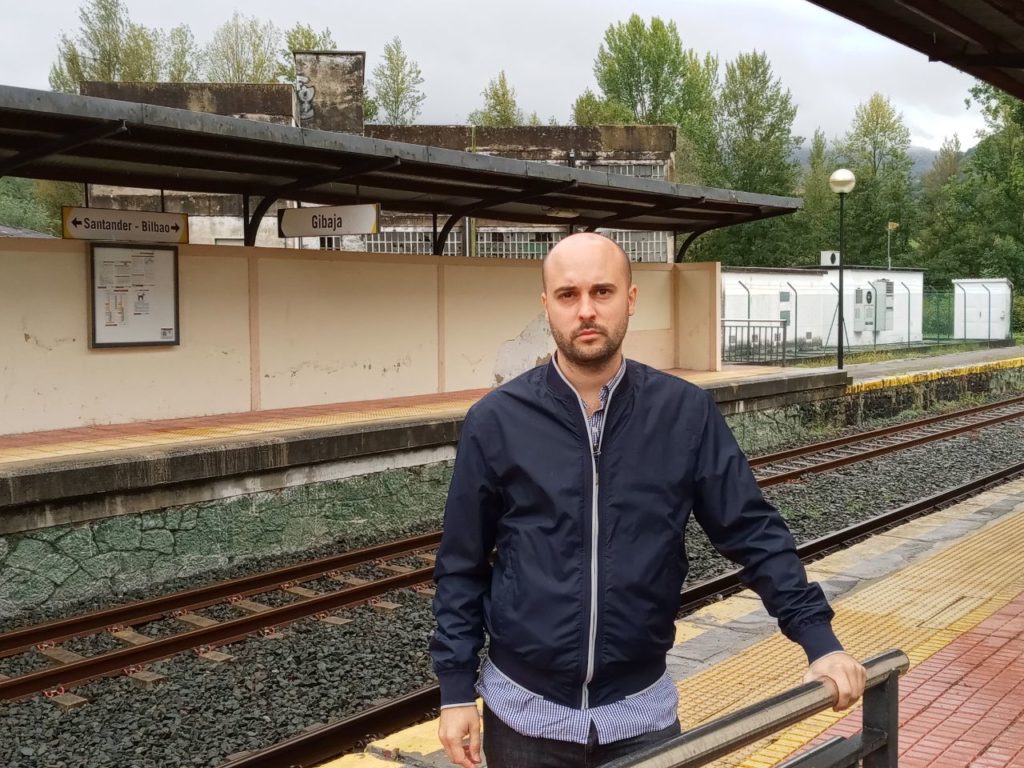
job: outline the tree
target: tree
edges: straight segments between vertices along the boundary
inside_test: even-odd
[[[837,148],[837,161],[853,170],[857,180],[856,187],[848,199],[846,224],[847,264],[884,264],[886,260],[888,221],[899,223],[899,228],[892,237],[892,254],[906,253],[910,248],[916,222],[912,161],[909,156],[910,132],[888,98],[876,93],[856,108],[852,128]]]
[[[671,21],[667,24],[657,17],[652,18],[648,26],[638,14],[632,14],[628,21],[610,25],[599,48],[594,66],[594,73],[597,83],[605,98],[625,106],[633,115],[638,124],[661,124],[674,122],[676,101],[682,89],[686,71],[686,59],[675,23]]]
[[[202,53],[195,41],[192,31],[187,25],[182,24],[173,28],[167,33],[165,41],[166,56],[164,63],[164,73],[167,81],[174,82],[193,82],[199,79]]]
[[[947,141],[924,183],[925,212],[918,253],[930,284],[947,288],[949,279],[957,277],[1008,277],[1018,286],[1024,284],[1024,223],[1020,213],[1024,208],[1024,104],[987,85],[977,85],[970,91],[975,102],[981,105],[987,128],[969,158],[959,158],[956,143]]]
[[[792,158],[804,139],[793,135],[792,129],[797,110],[790,93],[773,74],[770,62],[765,54],[756,52],[739,54],[735,61],[727,63],[724,83],[719,99],[718,131],[722,158],[723,181],[732,188],[782,195],[792,194],[796,186],[800,165]]]
[[[803,198],[803,208],[793,215],[794,245],[789,266],[794,266],[817,263],[817,255],[820,251],[838,248],[838,198],[831,190],[828,183],[832,170],[833,163],[829,156],[825,134],[820,128],[815,131],[811,141],[807,167],[804,171],[797,191]]]
[[[408,125],[413,123],[420,113],[421,105],[425,98],[421,88],[424,81],[419,67],[415,62],[410,60],[403,49],[400,39],[396,36],[393,40],[385,45],[382,62],[375,67],[372,74],[373,97],[380,110],[382,121],[397,125]]]
[[[297,23],[293,27],[285,32],[285,47],[279,51],[279,57],[275,72],[276,79],[280,82],[289,83],[295,83],[294,53],[298,51],[310,51],[333,50],[337,45],[329,28],[325,28],[320,32],[316,32],[311,26]]]
[[[212,82],[243,83],[270,83],[276,81],[278,47],[280,43],[281,33],[271,21],[263,22],[256,18],[245,16],[235,11],[231,18],[217,29],[204,51],[205,77]]]
[[[89,0],[79,10],[80,30],[74,38],[62,33],[58,45],[57,60],[52,64],[49,77],[50,87],[58,91],[77,94],[81,81],[157,80],[161,77],[160,32],[131,22],[126,8],[120,0]]]
[[[577,125],[584,126],[631,124],[635,122],[635,118],[633,114],[625,105],[607,98],[600,98],[588,88],[577,98],[572,107],[572,122]]]
[[[525,117],[523,111],[518,107],[515,91],[509,84],[504,71],[501,71],[498,76],[490,81],[482,94],[484,98],[484,107],[469,114],[468,122],[474,125],[492,127],[510,127],[525,124]]]
[[[702,57],[691,49],[684,49],[675,24],[653,17],[648,25],[636,13],[626,22],[608,26],[594,63],[594,72],[601,95],[586,90],[573,105],[574,122],[581,125],[612,123],[674,124],[678,127],[675,180],[696,183],[718,183],[717,138],[715,132],[716,93],[718,86],[718,59],[709,54]]]
[[[793,156],[803,141],[792,133],[796,110],[790,93],[774,75],[766,54],[755,52],[741,54],[727,65],[720,95],[717,128],[720,156],[720,179],[730,188],[787,196],[796,193],[800,170]],[[806,260],[806,255],[794,252],[796,224],[791,217],[725,228],[708,241],[714,244],[713,255],[724,263],[761,266],[786,266]]]

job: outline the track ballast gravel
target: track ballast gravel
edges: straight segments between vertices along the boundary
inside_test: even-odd
[[[433,623],[428,600],[403,591],[388,598],[402,607],[392,612],[365,607],[345,613],[354,622],[340,627],[309,620],[287,627],[281,640],[255,639],[221,649],[236,656],[232,662],[216,666],[188,654],[154,664],[149,668],[167,675],[167,683],[149,691],[122,677],[90,683],[75,691],[91,700],[85,707],[63,714],[41,695],[20,702],[0,703],[0,765],[16,768],[76,768],[83,766],[134,768],[218,765],[228,754],[261,747],[295,734],[308,725],[340,718],[433,681],[425,644]],[[799,542],[810,539],[957,485],[1021,460],[1024,441],[1024,422],[1017,421],[939,443],[934,443],[769,489],[765,495],[782,510]],[[733,567],[712,551],[702,533],[693,526],[686,536],[693,580],[703,579]],[[0,666],[0,673],[13,674],[29,657],[17,657]],[[230,609],[221,605],[202,612],[225,619]]]

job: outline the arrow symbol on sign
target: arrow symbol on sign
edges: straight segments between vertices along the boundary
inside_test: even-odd
[[[178,232],[180,229],[179,225],[176,222],[174,225],[173,223],[172,229],[176,232]]]
[[[71,221],[72,225],[76,227],[80,226],[81,222],[79,219],[75,218]]]

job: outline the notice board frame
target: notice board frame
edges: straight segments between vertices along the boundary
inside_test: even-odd
[[[179,266],[177,245],[113,242],[91,242],[90,246],[89,265],[89,334],[90,348],[180,346],[179,297]],[[127,338],[113,339],[105,324],[99,322],[104,308],[97,307],[97,296],[102,287],[98,284],[103,274],[98,267],[98,259],[115,250],[140,251],[151,254],[165,262],[162,266],[166,269],[166,260],[170,261],[170,279],[159,280],[150,290],[153,295],[147,299],[151,302],[159,302],[158,306],[165,311],[168,304],[172,307],[172,326],[154,329],[144,327],[141,323],[134,331],[134,335]]]

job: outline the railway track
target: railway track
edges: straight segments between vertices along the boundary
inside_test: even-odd
[[[190,650],[204,651],[311,617],[331,621],[333,612],[378,600],[393,589],[421,589],[432,577],[432,552],[440,541],[440,531],[154,598],[0,634],[0,658],[34,649],[49,656],[58,666],[7,679],[0,677],[0,699],[16,699],[42,691],[57,691],[104,675],[136,673],[145,664]],[[792,480],[804,474],[823,471],[1024,416],[1024,396],[974,408],[750,459],[762,487]],[[107,631],[128,647],[96,656],[82,657],[53,647],[64,640]],[[688,588],[681,597],[685,609],[738,588],[734,575],[730,574]],[[170,616],[193,628],[167,637],[149,637],[131,628]],[[217,622],[197,614],[204,607],[229,602],[248,614],[232,620]],[[886,515],[888,522],[869,521],[856,527],[862,536],[922,512],[902,508]],[[277,608],[249,599],[272,591],[289,592],[296,601]],[[313,579],[335,580],[341,588],[320,594],[301,585]],[[370,581],[354,577],[353,570],[369,565],[390,574]],[[829,537],[829,547],[840,547],[854,531],[848,529]],[[413,557],[420,559],[425,567],[398,565],[391,561]],[[802,546],[801,556],[814,556],[810,549],[824,547],[821,540]],[[403,706],[415,709],[426,699],[412,698]],[[374,729],[361,725],[351,726],[364,734]],[[982,484],[995,482],[987,477]]]
[[[440,703],[440,690],[435,684],[356,715],[299,735],[259,751],[233,759],[221,764],[218,768],[281,768],[287,767],[309,768],[356,748],[366,742],[368,734],[385,734],[433,716]],[[1024,461],[966,484],[888,512],[876,517],[798,546],[798,554],[805,562],[911,519],[945,507],[1024,474]],[[684,615],[711,600],[739,591],[743,586],[739,579],[739,569],[688,587],[682,592],[680,613]]]
[[[765,487],[794,480],[806,474],[827,471],[893,452],[940,440],[947,439],[964,433],[1024,417],[1024,396],[963,410],[827,441],[753,458],[749,461],[760,486]]]

